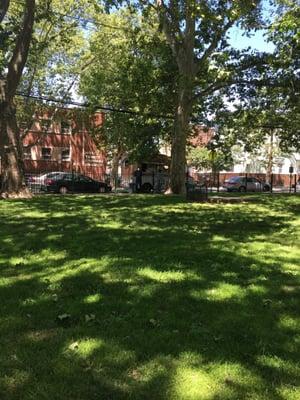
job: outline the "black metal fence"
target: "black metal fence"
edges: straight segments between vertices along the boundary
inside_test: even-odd
[[[142,172],[140,179],[138,179],[133,175],[135,174],[123,176],[119,174],[113,176],[110,174],[94,175],[90,174],[82,175],[74,171],[46,171],[48,172],[40,171],[42,172],[26,173],[25,177],[26,181],[26,184],[33,194],[40,194],[49,192],[49,187],[57,181],[61,181],[63,175],[68,175],[69,185],[68,183],[67,191],[72,193],[76,191],[76,181],[78,177],[89,178],[95,181],[104,183],[109,187],[111,191],[130,193],[136,192],[145,193],[163,193],[167,189],[169,182],[169,178],[166,174],[156,173],[147,174]],[[59,193],[59,185],[55,187]],[[85,191],[83,188],[79,191]]]
[[[60,187],[66,187],[65,192],[75,193],[77,191],[88,192],[88,183],[90,177],[90,183],[93,180],[97,182],[101,182],[105,183],[110,188],[110,180],[108,175],[101,175],[96,179],[92,176],[86,175],[84,176],[74,171],[49,171],[45,172],[41,171],[42,172],[28,173],[25,174],[25,178],[26,184],[32,193],[36,194],[40,194],[50,192],[59,192]],[[76,183],[79,177],[86,178],[86,185],[82,179],[81,191],[77,189],[79,189],[78,184],[76,187]],[[98,185],[95,185],[95,192],[97,191],[101,192],[101,190],[96,190]]]
[[[241,191],[250,192],[254,191],[277,192],[296,193],[300,193],[300,175],[296,174],[271,174],[268,178],[266,174],[258,173],[231,173],[233,172],[223,173],[217,172],[215,173],[197,173],[191,174],[191,178],[196,182],[207,186],[209,192],[232,191]],[[236,177],[244,178],[244,184],[236,187],[229,188],[228,181]]]
[[[278,175],[272,174],[267,181],[265,174],[251,174],[247,173],[243,174],[223,173],[199,173],[195,174],[187,174],[186,179],[187,191],[192,192],[194,189],[199,191],[200,188],[205,188],[205,192],[212,192],[231,191],[228,187],[227,183],[231,178],[239,176],[245,178],[245,184],[240,187],[233,188],[232,190],[249,192],[256,191],[277,192],[300,193],[300,178],[297,174],[287,175]],[[97,181],[103,182],[113,190],[111,191],[132,193],[132,192],[155,193],[164,193],[169,185],[169,175],[165,173],[142,173],[138,179],[134,174],[123,176],[120,174],[113,176],[110,174],[104,174],[97,176],[87,174],[87,177]],[[74,179],[79,174],[74,171],[59,172],[55,171],[29,173],[26,174],[26,184],[33,193],[45,193],[47,185],[50,181],[56,179],[56,174],[72,174]],[[256,184],[255,189],[250,181],[255,179],[261,184]],[[75,187],[71,185],[69,192],[77,191],[71,189]]]

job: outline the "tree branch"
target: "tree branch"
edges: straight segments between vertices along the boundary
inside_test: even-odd
[[[17,38],[16,45],[11,59],[8,65],[7,81],[6,88],[7,99],[9,100],[13,98],[21,78],[22,74],[27,58],[32,35],[34,21],[35,9],[35,0],[26,0],[23,22],[22,28]]]
[[[218,45],[220,40],[225,33],[230,29],[235,22],[235,20],[230,20],[223,28],[216,32],[215,36],[213,37],[212,41],[204,53],[199,61],[198,66],[198,71],[200,70],[201,64],[202,66],[211,55],[214,52]]]
[[[0,0],[0,23],[2,22],[6,14],[9,7],[10,0]]]
[[[174,29],[172,29],[172,26],[167,15],[167,11],[171,12],[170,11],[165,4],[163,0],[156,0],[156,4],[157,4],[156,10],[158,14],[159,19],[162,25],[163,30],[166,36],[166,38],[170,46],[174,56],[178,62],[179,48],[178,40],[176,37],[174,33]],[[181,37],[181,33],[179,29],[180,28],[176,29],[176,33]]]
[[[280,84],[278,82],[271,80],[260,80],[256,79],[250,80],[241,79],[237,78],[238,79],[232,79],[228,81],[224,82],[215,82],[211,84],[206,88],[197,93],[192,99],[193,101],[200,97],[208,95],[212,93],[221,89],[235,85],[245,85],[259,87],[281,87],[285,88],[286,87],[284,83]]]

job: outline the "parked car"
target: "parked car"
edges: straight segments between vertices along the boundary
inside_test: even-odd
[[[61,173],[63,174],[56,175],[51,178],[45,179],[42,189],[47,192],[65,194],[69,192],[86,193],[102,193],[111,191],[111,186],[105,182],[97,181],[89,177],[79,174],[65,173]]]
[[[26,183],[32,192],[36,193],[42,191],[43,186],[46,179],[54,179],[59,176],[60,176],[64,173],[60,171],[55,171],[51,172],[45,173],[38,175],[30,175],[26,176]]]
[[[227,180],[226,179],[223,186],[228,192],[235,191],[243,192],[250,191],[270,191],[270,186],[268,183],[261,181],[258,179],[254,177],[235,176]]]
[[[27,178],[27,184],[32,185],[39,185],[44,183],[45,179],[50,179],[63,174],[63,172],[61,171],[55,171],[51,172],[45,173],[38,175],[29,175]]]

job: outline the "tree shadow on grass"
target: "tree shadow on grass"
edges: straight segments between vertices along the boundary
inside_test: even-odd
[[[2,374],[2,399],[163,399],[286,399],[280,390],[283,386],[292,392],[300,378],[297,314],[297,303],[299,299],[299,278],[282,269],[277,252],[267,260],[252,250],[242,255],[239,249],[242,241],[253,240],[260,235],[271,235],[289,226],[279,217],[222,207],[221,212],[212,207],[191,209],[189,215],[175,208],[179,200],[155,200],[155,204],[149,205],[145,199],[139,199],[139,207],[130,208],[126,199],[112,204],[97,199],[92,209],[93,218],[83,209],[92,205],[85,198],[75,215],[59,216],[61,210],[56,203],[47,211],[54,216],[46,218],[39,214],[45,206],[31,206],[37,215],[10,219],[1,234],[1,246],[8,255],[2,256],[1,275],[4,280],[0,286],[2,355],[0,363]],[[99,204],[103,213],[113,209],[116,225],[97,220]],[[41,227],[39,231],[24,232],[24,227],[31,224]],[[70,314],[64,322],[59,322],[57,315]],[[138,212],[147,203],[148,216]],[[247,230],[241,228],[241,221],[248,221]],[[38,257],[46,249],[47,258]],[[166,207],[160,215],[158,206]],[[24,263],[17,258],[24,255]]]

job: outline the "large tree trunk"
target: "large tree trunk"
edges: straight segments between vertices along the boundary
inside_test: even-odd
[[[15,109],[14,104],[6,104],[1,110],[2,115],[1,118],[1,126],[0,130],[2,139],[1,144],[1,154],[2,180],[1,191],[5,197],[29,197],[30,193],[25,185],[25,181],[22,154],[22,144],[20,140],[20,135],[16,120]]]
[[[196,22],[195,17],[195,2],[191,1],[186,1],[184,6],[185,20],[185,25],[183,33],[178,22],[177,6],[171,2],[169,7],[161,0],[156,1],[159,18],[168,43],[169,43],[178,67],[179,77],[178,81],[177,102],[175,113],[174,129],[173,133],[171,153],[170,184],[167,193],[180,194],[185,194],[186,190],[186,148],[187,136],[192,107],[192,96],[195,84],[196,67],[194,50]]]
[[[274,134],[273,130],[272,128],[270,135],[270,140],[268,152],[268,156],[266,174],[266,180],[269,184],[271,181],[271,177],[273,169],[273,160]]]
[[[8,64],[6,77],[0,76],[0,144],[1,166],[2,178],[1,193],[2,197],[27,197],[31,195],[25,186],[24,172],[22,154],[22,146],[20,134],[16,119],[16,112],[14,104],[14,98],[18,85],[20,81],[27,58],[32,35],[35,10],[35,0],[26,0],[24,8],[24,15],[22,27],[18,35],[11,59]]]
[[[9,6],[9,2],[11,1],[7,0],[0,0],[0,23],[1,23],[5,16]]]
[[[188,87],[182,87],[180,90],[174,125],[174,129],[172,141],[170,175],[170,186],[167,192],[175,194],[185,194],[186,190],[186,153],[187,135],[189,127],[189,123],[191,108],[191,94]]]
[[[195,76],[195,65],[193,59],[193,40],[190,38],[190,42],[186,43],[185,50],[179,51],[178,60],[178,66],[180,75],[178,83],[178,94],[173,133],[171,153],[170,184],[169,188],[167,192],[175,194],[186,194],[186,170],[187,166],[186,159],[186,149],[189,126],[193,103],[192,101]]]
[[[196,37],[199,41],[200,37],[196,29],[196,20],[202,20],[202,15],[198,12],[206,2],[199,2],[192,0],[180,1],[170,1],[156,0],[155,3],[161,27],[175,59],[178,67],[178,71],[181,76],[178,83],[178,101],[175,116],[175,123],[173,135],[171,157],[171,168],[170,187],[167,192],[179,194],[185,193],[186,145],[188,126],[192,110],[192,101],[196,99],[193,95],[195,88],[195,78],[202,68],[206,72],[209,58],[218,46],[221,40],[236,20],[236,17],[226,19],[224,14],[219,16],[221,17],[215,25],[215,31],[211,35],[211,40],[207,44],[207,38],[202,37],[203,41],[200,47],[204,47],[200,58],[196,45]],[[235,11],[236,6],[232,5],[228,12]],[[213,11],[214,6],[210,5],[206,8]],[[205,24],[205,17],[201,23]],[[206,15],[209,19],[210,12]],[[213,92],[215,88],[209,89]]]

